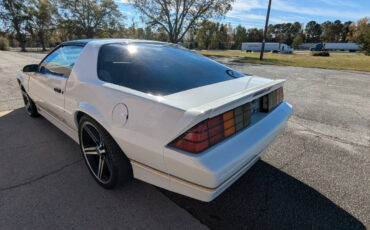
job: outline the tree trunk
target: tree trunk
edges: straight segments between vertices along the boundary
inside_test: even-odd
[[[23,34],[22,34],[18,23],[17,22],[16,20],[14,23],[13,21],[14,28],[16,32],[16,33],[15,37],[17,41],[18,41],[21,48],[21,52],[26,52],[25,44],[26,42],[26,36]]]
[[[26,52],[25,42],[24,44],[23,40],[21,43],[20,41],[21,52]]]
[[[39,40],[42,47],[42,50],[45,51],[46,51],[44,39],[44,34],[41,30],[38,34],[39,36]]]
[[[168,34],[168,38],[171,43],[177,43],[176,36],[173,31],[170,30],[167,34]]]
[[[173,35],[171,34],[167,34],[170,36],[168,36],[171,43],[176,43]]]
[[[41,44],[42,46],[42,50],[45,51],[46,51],[45,43],[43,42]]]
[[[21,50],[21,52],[26,52],[26,49],[25,44],[26,46],[25,42],[26,43],[25,35],[20,33],[19,31],[16,35],[16,39],[19,43]]]

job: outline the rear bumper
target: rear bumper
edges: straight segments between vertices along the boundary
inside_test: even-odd
[[[248,170],[254,163],[258,161],[268,147],[278,135],[282,132],[291,113],[292,109],[291,105],[284,102],[268,114],[255,121],[245,130],[199,154],[195,155],[169,148],[165,148],[164,153],[165,162],[168,172],[162,172],[134,161],[130,162],[132,163],[135,178],[137,178],[160,187],[203,201],[211,201],[219,195]]]

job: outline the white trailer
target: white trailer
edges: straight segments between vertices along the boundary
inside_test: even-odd
[[[286,54],[289,53],[293,53],[294,49],[285,44],[273,43],[265,43],[264,52],[278,52]],[[250,42],[245,42],[247,43],[242,43],[242,51],[251,52],[260,52],[262,48],[262,43]]]
[[[331,51],[336,50],[340,50],[354,52],[359,50],[361,48],[355,43],[316,43],[318,44],[314,44],[310,49],[312,51],[316,51],[327,50]]]
[[[325,49],[328,50],[342,50],[351,51],[355,51],[359,50],[359,46],[355,43],[325,43]]]

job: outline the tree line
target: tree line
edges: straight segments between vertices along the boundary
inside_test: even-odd
[[[44,50],[48,47],[53,47],[61,42],[68,40],[90,38],[132,38],[165,41],[184,44],[187,48],[218,49],[241,49],[241,42],[262,42],[263,30],[258,28],[246,28],[240,25],[233,28],[230,23],[226,24],[217,22],[230,10],[234,0],[130,0],[132,5],[140,12],[141,19],[140,23],[134,21],[127,23],[125,16],[119,9],[117,4],[112,0],[2,0],[0,4],[0,42],[5,39],[9,40],[10,46],[19,46],[23,52],[30,46],[41,46]],[[299,22],[274,24],[268,25],[266,41],[284,43],[295,47],[304,42],[316,43],[321,42],[353,42],[363,44],[364,48],[369,47],[370,39],[370,18],[366,17],[356,22],[349,21],[343,22],[339,20],[320,23],[311,20],[305,25]]]
[[[370,31],[370,18],[366,17],[356,22],[349,21],[342,23],[339,19],[333,22],[327,21],[320,24],[314,21],[308,22],[305,26],[301,23],[297,22],[291,23],[270,24],[267,29],[266,42],[272,42],[284,43],[295,48],[302,43],[339,42],[348,43],[346,42],[363,43],[365,38],[370,39],[369,35],[366,35],[366,31]],[[204,21],[193,33],[189,34],[188,38],[185,42],[189,48],[218,49],[241,49],[241,42],[261,42],[263,38],[263,29],[253,28],[247,29],[240,25],[234,28],[229,24],[222,24],[208,21]]]

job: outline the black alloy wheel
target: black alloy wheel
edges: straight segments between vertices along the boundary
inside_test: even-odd
[[[79,137],[81,149],[85,162],[91,174],[98,183],[105,188],[111,189],[118,185],[127,183],[132,177],[132,169],[128,158],[124,154],[120,148],[109,134],[94,120],[87,116],[83,116],[79,123]]]
[[[25,106],[26,111],[29,116],[33,117],[37,117],[39,115],[37,109],[36,105],[35,104],[26,92],[22,89],[21,90],[23,99]]]

